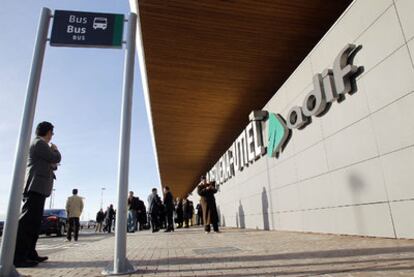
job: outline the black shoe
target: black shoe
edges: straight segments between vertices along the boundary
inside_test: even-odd
[[[31,257],[28,259],[35,261],[39,263],[44,262],[47,260],[48,260],[48,256],[38,256],[36,257]]]
[[[28,260],[16,261],[14,263],[15,267],[18,268],[26,268],[35,267],[39,264],[38,263],[37,261],[26,259]]]

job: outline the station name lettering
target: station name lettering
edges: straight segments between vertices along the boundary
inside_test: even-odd
[[[353,57],[360,48],[352,44],[347,44],[339,53],[334,62],[332,69],[326,69],[321,73],[315,74],[313,78],[313,89],[306,95],[302,105],[292,107],[287,114],[287,121],[279,114],[273,114],[272,120],[268,120],[270,112],[261,110],[252,112],[249,116],[250,122],[236,140],[211,169],[207,172],[206,176],[208,181],[214,181],[219,185],[224,183],[234,176],[237,172],[242,170],[247,167],[269,151],[268,156],[273,157],[277,157],[288,142],[293,129],[303,129],[310,123],[313,116],[319,117],[324,115],[329,109],[332,103],[336,101],[339,102],[345,99],[345,95],[353,93],[354,89],[352,83],[363,68],[352,64]],[[278,130],[285,134],[279,134],[277,142],[278,145],[268,145],[270,140],[274,139],[278,135],[269,133],[269,129],[274,131]],[[268,124],[274,124],[275,119],[281,128],[269,128]],[[268,140],[264,140],[264,127],[267,123],[268,136]]]

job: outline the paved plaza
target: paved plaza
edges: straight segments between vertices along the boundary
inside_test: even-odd
[[[128,235],[128,258],[137,269],[137,273],[130,276],[414,276],[414,241],[389,239],[300,233],[271,231],[243,230],[224,228],[220,234],[204,234],[201,228],[179,229],[172,233],[159,233],[153,234],[148,231],[141,232]],[[18,271],[26,276],[101,276],[101,271],[111,263],[113,256],[114,236],[90,235],[82,235],[76,246],[69,243],[51,250],[44,246],[48,239],[41,239],[39,243],[40,254],[49,254],[50,260],[33,269],[22,269]]]

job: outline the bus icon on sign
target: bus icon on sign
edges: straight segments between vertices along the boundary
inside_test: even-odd
[[[107,28],[107,18],[101,17],[95,17],[93,23],[93,28],[94,30],[99,29],[106,30]]]

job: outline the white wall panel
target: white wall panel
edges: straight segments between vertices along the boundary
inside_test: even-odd
[[[392,5],[393,1],[391,0],[360,0],[358,1],[354,1],[344,16],[337,21],[333,27],[317,46],[311,51],[311,59],[314,73],[321,72],[328,67],[332,67],[332,64],[339,51],[343,48],[346,43],[352,43],[373,24],[378,17],[388,8]]]
[[[414,36],[414,19],[413,15],[414,7],[414,1],[410,0],[398,0],[396,1],[395,1],[397,9],[401,22],[407,41],[408,40],[412,39]]]
[[[393,219],[395,223],[396,232],[398,238],[405,238],[414,239],[414,222],[412,219],[414,208],[414,201],[403,201],[401,202],[392,202],[391,204]]]
[[[402,99],[371,115],[379,147],[380,154],[382,154],[397,150],[414,144],[414,126],[413,122],[414,114],[414,93],[410,93]]]
[[[394,101],[410,92],[414,91],[414,69],[410,59],[409,53],[407,47],[402,47],[367,74],[361,80],[368,98],[368,104],[371,112],[374,112],[393,102]]]
[[[355,235],[375,236],[382,237],[394,237],[390,213],[388,204],[376,204],[374,205],[351,206],[349,207],[337,208],[334,210],[335,228],[336,233]]]
[[[364,66],[367,73],[376,65],[400,47],[405,43],[403,35],[398,18],[395,8],[391,6],[373,25],[356,40],[356,44],[362,45],[362,49],[355,59],[355,64]]]
[[[331,188],[333,192],[333,200],[336,206],[362,204],[387,201],[387,196],[382,171],[381,161],[376,158],[344,168],[344,169],[337,170],[330,173],[332,185]]]
[[[378,155],[374,131],[369,118],[366,118],[330,137],[325,140],[329,169],[332,170],[336,169],[374,157]]]
[[[400,151],[393,152],[381,157],[384,177],[385,177],[385,182],[390,200],[414,199],[414,147],[410,147],[404,149]]]

